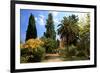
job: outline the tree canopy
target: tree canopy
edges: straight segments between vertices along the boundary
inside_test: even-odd
[[[64,44],[68,45],[74,42],[75,42],[75,41],[78,37],[79,30],[78,27],[77,23],[78,21],[78,16],[72,15],[71,16],[65,17],[63,17],[63,21],[62,19],[61,24],[58,25],[59,29],[58,27],[58,36],[59,34],[62,40],[63,40]]]

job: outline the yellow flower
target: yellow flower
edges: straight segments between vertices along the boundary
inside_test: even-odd
[[[29,48],[34,49],[38,47],[43,45],[45,43],[39,39],[29,39],[28,42],[27,40],[25,44],[21,44],[20,47],[23,48]]]

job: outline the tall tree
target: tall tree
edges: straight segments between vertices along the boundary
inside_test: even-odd
[[[54,29],[54,24],[53,17],[51,13],[48,14],[48,20],[47,18],[46,23],[45,28],[46,26],[46,33],[45,31],[44,35],[46,38],[50,38],[55,40],[56,38],[56,33]]]
[[[35,19],[33,15],[31,14],[29,18],[28,29],[27,27],[26,36],[26,40],[24,41],[27,41],[28,39],[35,38],[33,39],[37,38],[37,31],[35,23]]]
[[[72,16],[64,17],[63,16],[63,21],[62,19],[61,24],[58,25],[59,29],[58,27],[58,33],[60,36],[60,37],[64,43],[64,44],[68,46],[69,45],[75,42],[78,37],[78,33],[79,29],[77,28],[79,28],[77,24],[78,20],[78,17],[74,15],[70,15]]]
[[[80,36],[80,42],[79,40],[78,46],[81,50],[82,52],[83,50],[88,58],[90,55],[90,14],[87,14],[86,18],[84,19],[86,19],[86,23],[84,23],[84,25],[80,30],[79,36],[80,34],[79,38]]]

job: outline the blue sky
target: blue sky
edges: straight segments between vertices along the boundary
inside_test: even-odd
[[[64,16],[68,16],[74,14],[73,12],[65,12],[53,11],[49,11],[37,10],[25,9],[21,9],[20,12],[20,37],[22,42],[24,42],[26,37],[26,32],[28,24],[29,18],[31,13],[34,15],[36,23],[37,33],[38,37],[42,37],[44,32],[46,31],[45,27],[46,23],[46,19],[48,18],[48,14],[51,13],[52,13],[55,27],[55,32],[58,28],[57,27],[58,23],[59,25]],[[76,15],[81,16],[82,16],[82,15],[83,14],[85,14],[83,13],[77,13],[76,12]],[[55,38],[59,39],[59,37],[60,36],[56,35],[57,37]],[[83,16],[83,17],[85,16],[83,15]]]

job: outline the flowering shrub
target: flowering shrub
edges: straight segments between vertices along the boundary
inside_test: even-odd
[[[45,48],[40,46],[38,47],[34,49],[33,48],[31,52],[30,50],[31,56],[28,60],[28,62],[38,62],[42,61],[45,57]]]
[[[43,46],[44,45],[44,42],[41,41],[40,39],[29,39],[28,41],[27,40],[25,44],[21,44],[20,47],[21,48],[21,57],[25,57],[23,58],[26,63],[25,58],[27,58],[26,60],[27,60],[27,62],[39,62],[43,60],[45,55],[44,54],[45,54],[45,48]],[[27,57],[28,57],[28,58]]]
[[[21,48],[29,48],[33,49],[39,47],[39,46],[43,46],[44,42],[38,39],[28,39],[30,40],[26,41],[26,43],[22,45],[21,44]]]

